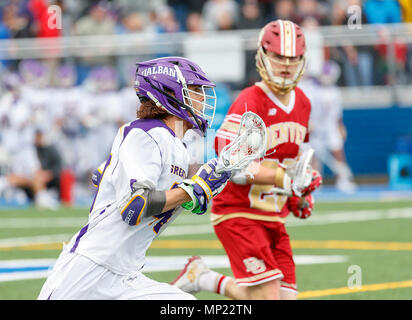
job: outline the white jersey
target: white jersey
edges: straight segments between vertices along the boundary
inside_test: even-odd
[[[342,148],[343,140],[339,127],[339,123],[343,116],[342,101],[339,89],[335,86],[323,86],[310,80],[306,80],[301,82],[299,86],[307,95],[311,102],[312,109],[309,123],[310,137],[310,145],[315,148],[315,150],[326,147],[327,149],[334,150]]]
[[[118,274],[131,275],[143,267],[146,252],[152,242],[181,211],[181,207],[152,217],[143,217],[137,225],[131,226],[122,220],[120,203],[131,194],[133,184],[137,183],[139,187],[167,191],[186,178],[189,165],[189,156],[183,143],[162,121],[153,119],[138,119],[124,125],[119,129],[112,146],[111,153],[105,164],[91,209],[88,224],[77,233],[66,247],[66,250],[80,254]]]

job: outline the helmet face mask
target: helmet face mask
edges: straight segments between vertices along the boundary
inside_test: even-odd
[[[194,115],[198,117],[207,121],[209,127],[211,126],[214,117],[216,105],[216,95],[214,87],[202,85],[203,86],[195,86],[191,85],[186,88],[182,88],[182,97],[183,95],[185,105],[193,111]]]
[[[277,20],[266,25],[260,32],[256,57],[256,67],[263,80],[268,86],[273,91],[283,94],[287,93],[294,89],[301,78],[305,70],[306,62],[304,55],[306,49],[304,36],[299,26],[289,21]]]
[[[208,79],[205,74],[198,65],[188,59],[180,57],[166,57],[137,63],[136,80],[135,84],[136,94],[150,99],[158,106],[170,114],[178,117],[192,124],[194,128],[200,130],[202,134],[205,134],[207,127],[211,126],[214,116],[216,105],[216,95],[214,90],[215,84]]]

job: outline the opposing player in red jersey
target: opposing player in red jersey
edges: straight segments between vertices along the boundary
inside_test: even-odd
[[[301,219],[309,216],[313,207],[313,199],[311,192],[321,184],[323,178],[315,171],[313,175],[312,182],[302,198],[277,194],[273,191],[273,187],[290,190],[292,177],[288,174],[288,169],[296,161],[303,145],[309,140],[308,125],[311,109],[310,101],[300,89],[296,87],[305,69],[305,37],[300,27],[290,21],[277,20],[267,24],[260,32],[256,60],[256,66],[262,80],[242,91],[230,108],[222,125],[216,134],[215,147],[217,153],[235,137],[239,126],[241,115],[246,111],[253,111],[263,119],[267,127],[267,154],[260,163],[252,176],[244,172],[235,173],[221,194],[214,198],[211,210],[211,218],[216,234],[224,247],[229,259],[234,279],[217,273],[209,269],[200,257],[192,257],[181,273],[173,283],[184,291],[193,292],[204,290],[219,293],[233,299],[297,299],[295,269],[289,237],[285,227],[285,219],[290,212]]]

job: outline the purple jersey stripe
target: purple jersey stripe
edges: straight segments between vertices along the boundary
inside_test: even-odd
[[[107,168],[111,162],[112,155],[111,153],[107,161],[106,162],[104,169],[102,172],[100,179],[99,184],[97,187],[97,190],[94,197],[93,202],[89,211],[91,213],[93,209],[97,196],[100,187],[100,183],[103,178],[103,176]]]
[[[146,132],[153,140],[158,146],[161,156],[162,156],[160,147],[159,146],[156,140],[150,135],[148,131],[154,128],[158,127],[162,127],[166,129],[170,132],[173,137],[177,137],[176,136],[173,130],[166,125],[165,123],[158,119],[138,119],[132,122],[131,122],[129,126],[125,127],[123,134],[123,138],[121,144],[122,144],[128,134],[132,129],[137,128],[142,130]]]
[[[77,237],[74,245],[70,251],[70,252],[74,252],[76,249],[82,236],[87,232],[88,228],[88,223],[86,226],[81,229],[79,235]],[[110,203],[108,206],[99,213],[99,215],[103,214],[106,210],[108,208],[112,205]]]
[[[76,252],[74,251],[76,250],[80,240],[83,235],[87,232],[89,224],[88,224],[82,228],[79,233],[77,237],[76,238],[75,244],[73,246],[70,251],[70,253]]]
[[[137,119],[130,123],[131,124],[124,129],[123,140],[125,139],[128,134],[132,129],[137,128],[141,129],[146,132],[147,132],[152,129],[158,127],[162,127],[168,130],[172,135],[174,137],[176,136],[173,130],[166,125],[165,123],[158,119]]]

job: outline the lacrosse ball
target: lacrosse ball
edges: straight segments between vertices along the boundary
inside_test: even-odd
[[[256,132],[252,132],[248,138],[247,141],[249,147],[253,149],[257,149],[261,146],[262,142],[262,139],[260,134]]]

